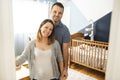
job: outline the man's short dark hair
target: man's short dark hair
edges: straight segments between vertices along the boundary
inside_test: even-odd
[[[56,5],[64,9],[64,8],[63,4],[59,2],[55,2],[52,6],[51,9]]]

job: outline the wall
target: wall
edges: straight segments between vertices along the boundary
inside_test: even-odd
[[[85,17],[81,12],[77,6],[76,7],[76,3],[75,5],[72,0],[65,2],[64,5],[66,7],[70,7],[70,26],[68,26],[71,34],[78,32],[80,30],[89,24],[89,23]],[[65,22],[65,24],[66,24],[66,23]]]
[[[109,42],[109,37],[110,29],[110,25],[112,12],[109,13],[98,20],[93,23],[94,24],[93,27],[94,36],[94,40],[99,41],[105,42]],[[89,31],[88,32],[84,30],[87,28],[91,28],[91,24],[85,27],[78,32],[80,32],[85,34],[88,33],[87,37],[86,35],[85,38],[86,39],[90,39],[89,35],[92,33]]]
[[[89,0],[91,1],[87,0],[72,0],[73,2],[77,7],[76,7],[78,10],[79,11],[75,13],[81,12],[82,15],[79,15],[79,17],[77,15],[77,19],[76,17],[71,19],[75,20],[74,21],[74,23],[76,19],[81,20],[78,18],[80,17],[81,19],[81,16],[85,16],[83,17],[86,18],[86,22],[89,24],[85,25],[87,24],[81,25],[80,24],[82,21],[79,21],[79,23],[77,21],[76,24],[80,25],[75,29],[77,29],[76,32],[79,32],[77,31],[84,33],[86,33],[85,30],[86,27],[90,27],[91,26],[89,21],[92,19],[94,23],[94,39],[98,41],[108,42],[109,40],[109,36],[110,24],[111,16],[110,12],[112,12],[113,2],[113,0],[96,0],[98,1],[94,0]],[[87,37],[84,38],[90,39],[91,38],[87,36]],[[74,27],[73,25],[72,28]],[[75,31],[74,28],[73,30]],[[90,32],[89,33],[90,35]]]
[[[110,27],[111,17],[112,13],[111,12],[109,13],[98,20],[93,24],[95,24],[94,27],[94,40],[106,42],[109,42],[109,37]]]
[[[68,6],[70,7],[70,27],[69,27],[71,35],[72,34],[78,32],[84,28],[88,26],[89,26],[90,22],[89,22],[91,19],[95,22],[112,11],[113,4],[113,0],[96,0],[98,1],[94,0],[89,0],[91,1],[87,0],[69,0],[65,2],[64,3],[65,7]]]
[[[14,46],[14,39],[13,28],[13,24],[12,20],[13,22],[12,13],[12,0],[0,0],[0,56],[1,54],[0,59],[0,80],[16,80],[15,77],[15,61]]]
[[[120,47],[119,49],[120,45],[120,35],[119,37],[120,31],[120,3],[119,5],[120,1],[120,0],[114,0],[114,5],[113,9],[112,18],[110,32],[110,39],[109,48],[108,61],[107,65],[106,76],[105,80],[120,80],[120,63],[119,65],[120,57]]]
[[[86,18],[88,21],[91,19],[94,21],[95,21],[102,17],[102,16],[107,14],[112,11],[113,5],[113,0],[72,0],[77,6],[78,8],[81,12]]]

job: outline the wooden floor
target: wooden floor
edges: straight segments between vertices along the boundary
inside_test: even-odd
[[[90,69],[86,67],[82,66],[72,63],[70,68],[71,68],[85,74],[95,78],[98,80],[105,80],[105,74],[101,72],[93,70],[94,69]]]
[[[101,72],[97,71],[94,70],[83,66],[78,65],[74,63],[71,63],[70,69],[71,68],[85,74],[95,78],[98,80],[105,80],[105,74]],[[29,76],[27,76],[21,79],[19,80],[30,80]],[[25,66],[27,69],[28,67],[28,65],[22,65]]]

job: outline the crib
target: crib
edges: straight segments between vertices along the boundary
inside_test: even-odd
[[[71,41],[70,45],[71,43],[69,50],[69,66],[71,66],[71,62],[81,65],[85,66],[86,67],[91,68],[98,71],[103,72],[105,73],[106,69],[107,62],[108,52],[108,43],[104,42],[97,41],[93,41],[87,40],[83,38],[83,34],[79,33],[77,33],[72,35],[71,36]]]

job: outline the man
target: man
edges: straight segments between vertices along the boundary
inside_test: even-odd
[[[50,15],[55,25],[55,29],[54,27],[55,31],[55,39],[58,40],[59,44],[60,44],[63,56],[64,62],[64,69],[63,74],[66,79],[68,75],[68,54],[69,56],[68,51],[68,47],[70,40],[70,33],[67,27],[66,28],[66,24],[65,26],[61,21],[61,19],[63,15],[64,10],[64,6],[61,4],[63,3],[57,2],[53,4],[51,8],[51,14]]]

